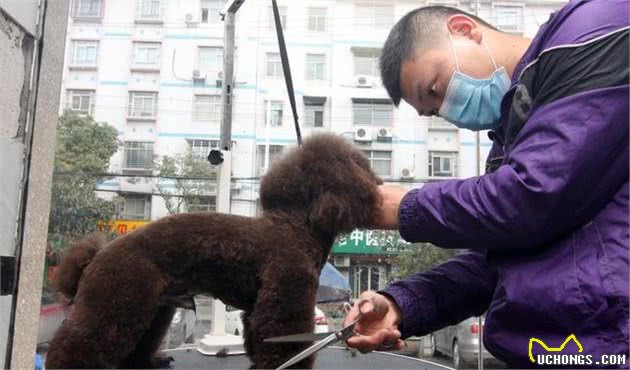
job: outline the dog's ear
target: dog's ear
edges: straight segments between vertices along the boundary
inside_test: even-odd
[[[309,223],[314,229],[326,232],[339,233],[347,233],[357,228],[366,227],[372,223],[376,211],[380,208],[381,200],[376,183],[376,179],[370,170],[364,170],[355,162],[345,162],[342,168],[334,168],[334,175],[330,175],[330,179],[336,176],[337,181],[331,181],[335,184],[341,186],[323,186],[321,192],[314,198],[309,215]]]
[[[320,195],[313,205],[309,217],[309,222],[316,230],[331,232],[350,232],[356,223],[352,211],[352,206],[347,195],[342,195],[327,191]]]

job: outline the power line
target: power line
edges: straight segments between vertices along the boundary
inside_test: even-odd
[[[99,173],[77,172],[63,171],[53,172],[53,175],[64,176],[78,176],[101,177],[115,177],[138,178],[160,178],[164,179],[185,180],[215,180],[216,182],[216,177],[206,177],[184,176],[153,175],[144,174],[140,175],[135,174],[113,173]]]
[[[188,176],[172,176],[150,175],[138,175],[114,173],[95,173],[77,172],[62,171],[58,172],[55,172],[54,175],[68,176],[79,176],[102,177],[115,177],[138,178],[158,178],[182,180],[207,180],[216,181],[217,178]],[[413,178],[409,179],[405,178],[398,178],[386,177],[382,180],[387,183],[426,183],[439,182],[451,180],[459,178],[447,178],[443,179],[433,178]],[[233,182],[246,181],[260,181],[263,176],[257,176],[253,177],[232,177]],[[116,190],[110,190],[116,192],[121,192]]]

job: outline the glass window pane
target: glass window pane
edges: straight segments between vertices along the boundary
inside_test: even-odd
[[[323,111],[315,111],[314,114],[314,127],[323,127]]]
[[[198,64],[198,68],[201,74],[205,74],[208,80],[213,80],[218,78],[218,72],[222,71],[223,65],[223,48],[219,47],[199,47]]]
[[[194,95],[193,114],[193,121],[211,121],[215,122],[220,120],[221,112],[221,97],[217,95]]]
[[[278,53],[267,53],[266,56],[267,60],[266,67],[266,75],[269,77],[280,77],[282,74],[282,68],[280,56]]]
[[[312,32],[326,32],[326,18],[327,8],[312,7],[308,9],[308,30]]]
[[[212,25],[222,25],[222,20],[220,14],[219,14],[222,9],[225,2],[222,0],[201,0],[200,4],[201,6],[201,22],[206,23]]]

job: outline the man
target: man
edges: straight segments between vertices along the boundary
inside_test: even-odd
[[[628,354],[629,267],[628,204],[628,127],[629,39],[628,0],[575,0],[551,16],[533,40],[502,33],[476,17],[447,7],[424,7],[407,14],[393,28],[382,50],[381,69],[383,84],[396,105],[403,99],[422,115],[440,115],[461,128],[473,130],[488,129],[493,145],[487,161],[487,173],[481,177],[432,183],[411,191],[391,186],[381,187],[384,203],[376,228],[398,228],[402,236],[410,242],[430,242],[441,247],[471,249],[434,269],[394,283],[381,292],[366,292],[361,296],[371,299],[357,328],[359,334],[347,343],[365,352],[393,344],[401,345],[400,337],[419,336],[486,312],[484,345],[496,357],[515,367],[538,367],[536,354],[553,354],[534,341],[530,358],[528,346],[532,337],[557,348],[573,333],[584,349],[569,343],[560,354],[591,355],[572,359],[569,367],[585,366],[600,367],[601,355]],[[345,321],[357,317],[356,305]]]

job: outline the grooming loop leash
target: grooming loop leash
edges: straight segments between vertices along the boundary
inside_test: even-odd
[[[278,39],[280,53],[284,76],[293,115],[298,145],[302,144],[301,130],[299,125],[295,99],[295,95],[286,46],[284,38],[283,31],[278,8],[276,0],[272,0],[272,5],[276,30]]]

